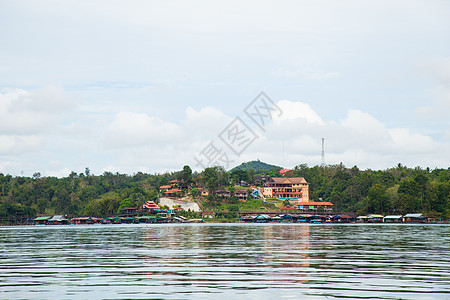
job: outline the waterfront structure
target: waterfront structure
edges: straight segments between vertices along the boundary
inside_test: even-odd
[[[403,216],[403,222],[409,223],[413,222],[414,223],[423,223],[427,222],[427,217],[420,213],[411,213]]]
[[[85,224],[83,225],[92,224],[94,223],[94,220],[90,217],[79,217],[75,218],[72,218],[71,221],[72,224],[78,225]]]
[[[318,208],[323,208],[324,212],[333,210],[332,209],[333,204],[330,202],[315,202],[309,201],[311,202],[302,202],[296,203],[296,208],[299,210],[305,211],[309,211],[314,210],[312,211],[317,211]]]
[[[384,223],[401,223],[402,221],[402,215],[388,215],[384,217],[383,220]]]
[[[329,218],[330,222],[335,223],[347,223],[355,221],[355,217],[345,214],[339,214],[334,216],[333,216]]]
[[[69,224],[69,220],[64,216],[60,215],[56,215],[49,219],[48,219],[46,224],[49,225],[64,225]]]
[[[52,217],[50,216],[40,216],[42,217],[38,217],[33,220],[34,221],[34,225],[43,225],[47,224],[47,221]]]
[[[254,222],[259,223],[266,223],[271,221],[272,219],[273,218],[269,215],[265,214],[261,214],[259,215],[254,218]]]
[[[383,215],[373,214],[369,214],[368,216],[367,214],[366,222],[373,223],[379,223],[383,222],[384,215],[383,217]]]

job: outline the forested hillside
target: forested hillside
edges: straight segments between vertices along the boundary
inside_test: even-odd
[[[261,173],[273,171],[278,171],[282,168],[281,167],[265,163],[258,160],[255,161],[245,162],[235,167],[231,170],[231,172],[239,170],[246,171],[252,170],[257,173]]]
[[[36,172],[33,177],[15,177],[0,173],[0,217],[3,221],[18,218],[33,217],[39,214],[67,214],[71,216],[104,216],[119,213],[120,207],[141,206],[146,200],[157,200],[159,186],[168,184],[171,179],[183,180],[192,187],[194,196],[198,195],[197,187],[213,190],[225,186],[233,186],[244,181],[252,185],[256,175],[280,176],[274,171],[263,172],[236,170],[227,172],[221,167],[208,168],[200,173],[193,173],[188,165],[180,171],[162,174],[145,174],[140,172],[133,175],[106,172],[101,175],[92,175],[88,169],[83,173],[78,174],[74,172],[65,178],[42,177]],[[342,164],[323,167],[300,165],[284,175],[288,177],[303,176],[310,184],[310,200],[333,202],[335,211],[353,211],[362,214],[372,213],[391,214],[402,214],[410,212],[421,212],[430,217],[441,217],[450,218],[450,169],[436,169],[408,168],[402,165],[382,171],[360,170],[356,167],[346,168]]]

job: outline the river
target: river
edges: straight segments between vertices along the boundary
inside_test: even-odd
[[[239,224],[145,224],[141,225],[101,225],[0,227],[0,299],[278,299],[328,299],[339,298],[390,299],[450,299],[450,225],[441,224]]]

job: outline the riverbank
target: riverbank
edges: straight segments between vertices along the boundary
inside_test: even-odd
[[[385,216],[380,215],[357,216],[353,213],[343,214],[306,214],[302,213],[294,214],[287,214],[272,212],[260,213],[244,212],[234,213],[234,217],[229,217],[229,213],[221,214],[217,214],[212,211],[208,211],[201,214],[197,213],[191,213],[196,216],[190,218],[180,215],[165,213],[161,213],[152,215],[126,216],[115,216],[102,218],[94,217],[76,217],[70,219],[62,215],[48,216],[43,216],[32,219],[28,219],[24,224],[3,224],[6,225],[82,225],[107,224],[147,224],[170,223],[449,223],[445,220],[428,218],[421,214],[407,214],[403,216],[399,215],[392,216],[390,215]]]

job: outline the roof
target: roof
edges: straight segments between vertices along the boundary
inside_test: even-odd
[[[269,215],[263,214],[261,214],[257,216],[256,219],[270,219],[271,217]]]
[[[344,214],[340,214],[342,215],[338,215],[334,217],[338,217],[342,219],[351,219],[354,217]]]
[[[399,219],[403,217],[400,215],[387,215],[389,216],[385,216],[384,219]]]
[[[153,201],[147,201],[142,207],[142,208],[147,209],[159,209],[159,206]]]
[[[90,217],[76,217],[74,218],[70,219],[72,220],[88,220],[93,218]]]
[[[61,215],[57,215],[53,216],[53,217],[48,220],[50,221],[59,221],[68,220],[67,218]]]
[[[180,181],[176,180],[172,180],[168,182],[172,183],[178,183]]]
[[[285,206],[280,208],[282,209],[281,210],[297,209],[295,207],[289,206]]]
[[[34,221],[38,221],[47,220],[51,218],[50,216],[40,216],[42,217],[38,217],[34,219]]]
[[[173,187],[170,185],[162,185],[164,186],[160,186],[159,189],[170,189]]]
[[[371,218],[383,218],[384,216],[383,215],[375,214],[370,214],[366,217],[370,219]]]
[[[403,217],[408,218],[425,218],[425,216],[423,214],[419,213],[409,213],[411,214],[407,214]]]
[[[292,170],[290,169],[288,169],[284,168],[280,170],[279,173],[282,174],[286,173],[287,172]]]
[[[269,180],[279,184],[298,184],[303,183],[307,184],[308,182],[303,178],[305,177],[291,177],[287,178],[279,177],[273,177]]]
[[[181,192],[181,190],[176,188],[172,189],[171,189],[165,192],[165,194],[170,194],[174,193]]]
[[[334,205],[330,202],[301,202],[294,204],[297,205],[303,205],[307,206],[309,205],[326,206],[330,206]]]

